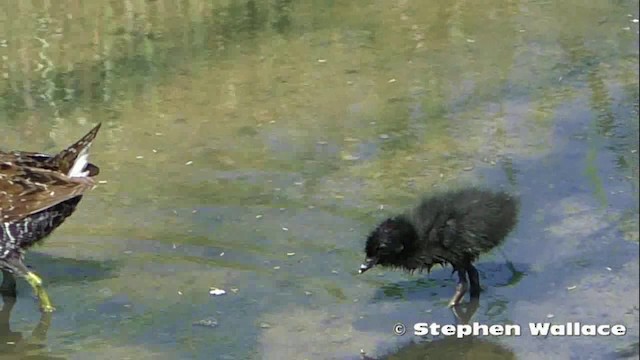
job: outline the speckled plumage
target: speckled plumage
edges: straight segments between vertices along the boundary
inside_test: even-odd
[[[480,254],[488,251],[501,244],[517,223],[519,204],[518,198],[505,193],[472,188],[446,192],[423,198],[418,206],[402,214],[385,220],[372,231],[367,240],[365,250],[367,258],[361,267],[361,273],[376,265],[401,268],[411,272],[425,269],[429,272],[435,264],[445,265],[451,264],[460,277],[458,290],[449,305],[453,306],[459,302],[467,287],[466,277],[468,273],[471,284],[471,296],[478,297],[480,290],[478,272],[472,264]]]
[[[0,152],[0,269],[5,277],[15,274],[26,278],[39,296],[44,310],[53,310],[46,294],[41,286],[41,280],[23,264],[24,254],[27,249],[45,238],[64,222],[75,210],[82,197],[83,193],[94,186],[93,177],[99,173],[99,168],[87,162],[88,151],[100,127],[100,123],[84,137],[66,149],[54,156],[24,151]],[[44,309],[47,305],[50,309]]]

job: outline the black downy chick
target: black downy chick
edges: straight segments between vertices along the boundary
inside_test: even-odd
[[[467,274],[470,285],[470,297],[477,300],[481,291],[478,272],[472,264],[480,254],[488,251],[501,244],[517,223],[520,200],[506,193],[471,188],[446,192],[423,198],[417,207],[403,214],[386,219],[368,236],[365,249],[366,255],[365,261],[360,267],[359,273],[363,273],[376,265],[401,269],[411,272],[425,269],[429,272],[435,264],[445,265],[449,264],[453,266],[453,272],[458,272],[459,279],[456,291],[449,303],[450,307],[458,304],[468,289]]]

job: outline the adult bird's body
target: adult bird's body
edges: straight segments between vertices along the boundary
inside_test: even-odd
[[[39,297],[41,309],[46,312],[54,311],[53,307],[39,277],[25,266],[23,261],[26,250],[48,236],[74,212],[82,197],[83,193],[94,186],[93,177],[99,173],[99,168],[88,162],[89,149],[100,128],[100,123],[80,140],[54,156],[26,151],[0,152],[0,269],[3,275],[2,289],[15,292],[14,274],[26,279]]]
[[[366,259],[359,269],[361,274],[376,265],[401,268],[408,271],[423,270],[430,271],[435,264],[452,264],[454,272],[458,272],[459,280],[456,292],[448,305],[453,306],[458,304],[468,288],[467,275],[470,283],[470,296],[478,299],[480,291],[479,275],[473,264],[480,254],[488,251],[501,244],[517,223],[519,201],[511,195],[504,193],[472,188],[447,192],[424,198],[417,207],[400,215],[388,219],[381,223],[369,236],[366,243]]]

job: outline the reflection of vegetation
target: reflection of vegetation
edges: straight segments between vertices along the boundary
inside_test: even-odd
[[[626,240],[639,242],[640,235],[639,237],[640,230],[640,226],[638,216],[638,209],[629,209],[623,213],[621,218],[618,223],[620,230],[623,234],[623,236]]]
[[[511,261],[507,261],[506,264],[512,274],[506,285],[509,286],[513,286],[519,283],[523,278],[525,274],[525,272],[517,270],[514,265]]]
[[[508,308],[509,301],[502,299],[493,299],[488,305],[485,314],[490,320],[497,320],[498,317],[505,314]]]
[[[516,167],[515,169],[513,162],[511,158],[504,158],[502,162],[501,161],[501,165],[511,186],[515,187],[516,189],[518,185],[517,178],[519,171]]]
[[[597,164],[597,150],[593,148],[590,148],[586,156],[586,161],[585,174],[590,181],[592,185],[594,193],[594,197],[599,201],[602,208],[606,207],[608,202],[607,199],[607,195],[603,185],[602,180],[599,173],[599,168]]]
[[[613,355],[617,359],[637,358],[640,353],[640,342],[635,342],[630,344],[617,350]]]
[[[341,288],[335,285],[336,284],[331,284],[327,283],[326,285],[325,283],[325,290],[331,295],[337,299],[342,301],[347,300],[347,298]]]
[[[422,289],[425,289],[437,287],[441,285],[441,283],[435,280],[427,278],[421,278],[414,281],[411,281],[399,283],[380,283],[382,293],[386,298],[397,299],[401,299],[405,298],[407,293],[410,292]]]

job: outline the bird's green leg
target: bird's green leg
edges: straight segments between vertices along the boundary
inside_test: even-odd
[[[44,312],[52,312],[56,309],[52,305],[47,293],[43,287],[41,278],[34,273],[30,271],[25,275],[25,278],[30,285],[31,285],[34,290],[40,301],[41,310]]]
[[[43,312],[52,312],[56,309],[52,305],[47,293],[44,289],[42,285],[42,281],[40,277],[26,267],[20,258],[16,258],[9,260],[4,260],[4,263],[12,269],[13,273],[22,277],[29,283],[38,297],[40,301],[40,307]]]

